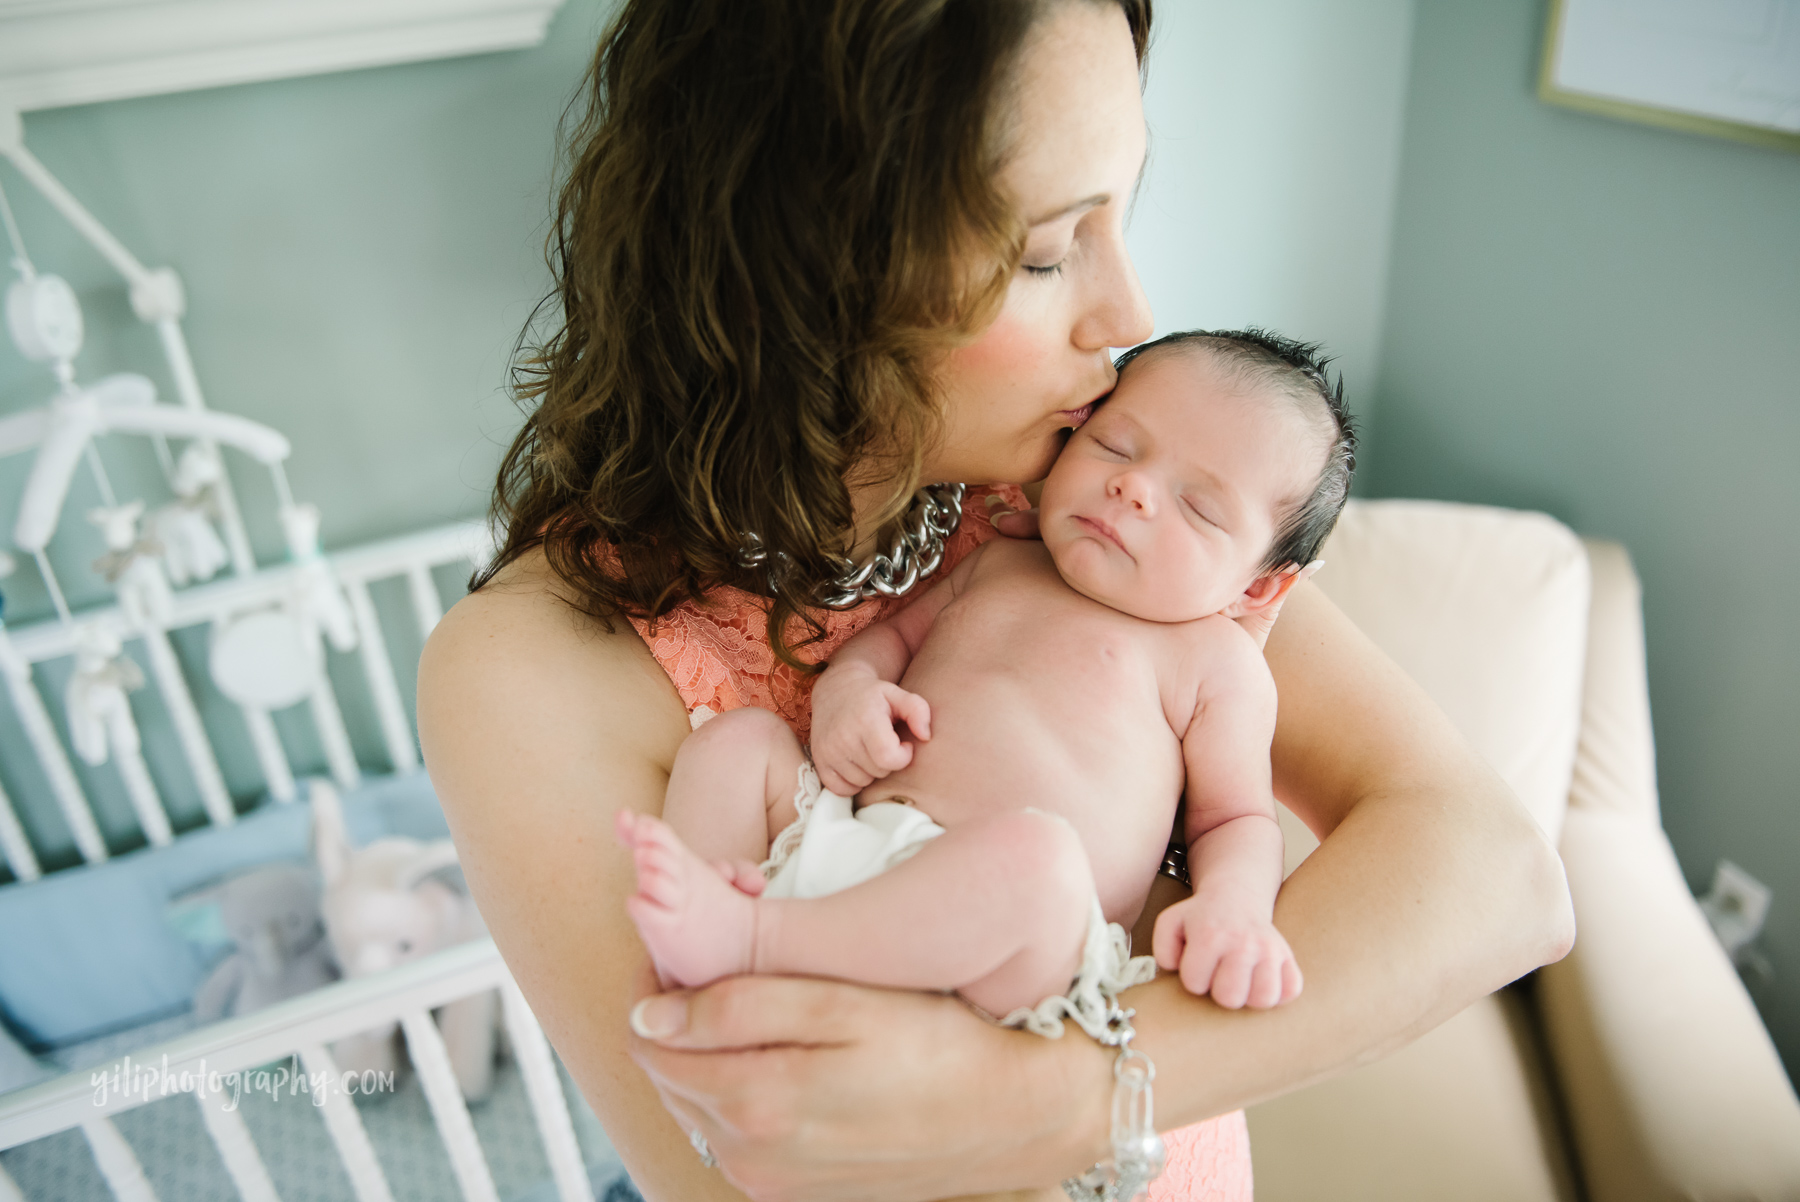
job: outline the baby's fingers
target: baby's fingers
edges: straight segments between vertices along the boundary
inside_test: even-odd
[[[1222,956],[1211,976],[1210,994],[1215,1004],[1227,1009],[1241,1009],[1251,995],[1256,961],[1253,954],[1240,949]],[[1183,982],[1186,984],[1185,964]]]
[[[861,767],[845,758],[829,766],[823,763],[814,764],[821,784],[826,790],[843,797],[852,797],[873,780]]]
[[[912,761],[913,747],[904,742],[890,728],[871,732],[862,745],[865,765],[879,778],[906,766]]]
[[[1175,971],[1180,965],[1186,943],[1186,932],[1179,906],[1171,906],[1158,916],[1153,929],[1152,952],[1159,968],[1164,971]]]
[[[1280,1004],[1283,999],[1283,979],[1282,966],[1285,958],[1263,958],[1255,964],[1245,1004],[1253,1009],[1268,1009]]]
[[[922,742],[930,739],[930,706],[923,698],[891,684],[886,690],[893,721],[904,722],[915,738]]]
[[[1290,958],[1282,963],[1282,991],[1281,1002],[1285,1003],[1294,1000],[1303,989],[1303,977],[1294,960]]]

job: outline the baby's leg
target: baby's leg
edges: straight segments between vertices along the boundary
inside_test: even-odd
[[[760,891],[761,875],[752,871],[753,881],[744,876],[744,864],[754,867],[766,858],[772,838],[795,816],[793,797],[804,753],[792,731],[776,714],[760,708],[746,707],[719,714],[692,733],[678,749],[666,793],[663,817],[694,853],[713,864],[730,864],[739,884]]]
[[[736,972],[783,973],[830,976],[897,988],[953,989],[996,1016],[1065,990],[1079,964],[1091,908],[1092,880],[1084,850],[1069,824],[1049,815],[1022,810],[967,823],[926,844],[912,859],[865,883],[826,897],[810,899],[752,898],[729,887],[663,825],[638,817],[633,834],[639,850],[640,882],[647,863],[655,872],[655,902],[646,898],[643,884],[631,910],[659,965],[676,981],[693,987]]]
[[[760,894],[766,884],[759,869],[774,835],[793,818],[797,772],[805,757],[793,733],[779,717],[763,709],[747,707],[722,713],[695,730],[679,747],[665,795],[663,822],[626,810],[616,816],[617,835],[633,852],[638,888],[626,905],[664,982],[694,983],[695,964],[710,964],[717,958],[716,943],[733,946],[739,941],[728,929],[689,935],[685,906],[700,905],[709,912],[726,913],[731,908],[711,895],[720,889],[735,896]],[[682,846],[681,856],[669,852],[670,846]]]

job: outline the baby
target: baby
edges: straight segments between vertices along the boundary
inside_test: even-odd
[[[684,743],[672,768],[663,820],[621,811],[618,835],[633,851],[639,887],[627,907],[665,983],[694,987],[737,972],[831,976],[880,986],[950,990],[1007,1023],[1057,1035],[1065,1015],[1095,1034],[1105,1008],[1096,989],[1118,990],[1155,974],[1148,957],[1131,960],[1126,934],[1143,910],[1182,801],[1194,894],[1160,914],[1153,932],[1154,961],[1224,1007],[1271,1007],[1298,995],[1302,976],[1271,916],[1283,869],[1269,765],[1277,692],[1256,642],[1234,619],[1269,611],[1312,560],[1343,505],[1354,463],[1351,421],[1312,347],[1255,331],[1171,335],[1126,355],[1115,391],[1071,437],[1042,488],[1039,541],[1000,539],[982,544],[916,602],[846,642],[815,685],[812,761],[777,715],[749,707],[715,717]]]

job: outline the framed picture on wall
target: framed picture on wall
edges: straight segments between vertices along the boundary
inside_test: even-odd
[[[1542,100],[1591,113],[1800,152],[1800,0],[1552,0],[1538,90]]]

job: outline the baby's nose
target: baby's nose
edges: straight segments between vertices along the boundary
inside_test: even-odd
[[[1140,512],[1148,513],[1150,509],[1151,493],[1148,483],[1137,472],[1126,472],[1115,478],[1113,486],[1114,495]]]

